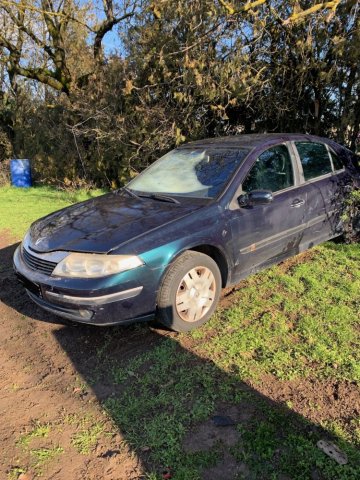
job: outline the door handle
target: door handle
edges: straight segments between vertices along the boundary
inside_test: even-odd
[[[298,208],[303,205],[305,204],[305,200],[301,199],[295,199],[290,206],[292,207],[290,208]]]

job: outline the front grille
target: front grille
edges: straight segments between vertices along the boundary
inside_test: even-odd
[[[40,258],[33,255],[24,248],[22,248],[22,250],[23,258],[28,267],[34,270],[38,271],[47,275],[51,275],[53,271],[57,264],[58,263],[51,262]]]

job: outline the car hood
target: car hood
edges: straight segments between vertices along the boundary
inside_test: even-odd
[[[111,193],[64,209],[56,212],[35,222],[31,227],[30,232],[29,245],[31,249],[37,252],[62,251],[70,251],[100,253],[107,253],[134,239],[143,235],[147,235],[154,230],[183,217],[203,206],[203,202],[193,202],[188,199],[180,204],[170,203],[149,198],[138,198]]]

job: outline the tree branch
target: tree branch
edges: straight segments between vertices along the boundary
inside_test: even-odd
[[[4,11],[8,14],[11,19],[18,28],[27,35],[41,48],[48,54],[50,58],[53,58],[53,53],[49,45],[46,44],[42,41],[29,29],[25,26],[24,21],[23,14],[24,16],[23,10],[19,10],[19,16],[14,15],[12,11],[3,5]]]
[[[290,17],[282,22],[286,25],[299,20],[320,10],[329,9],[335,12],[336,8],[340,4],[341,0],[332,0],[330,1],[322,2],[314,5],[306,10],[302,10],[294,12]],[[227,11],[231,15],[235,15],[242,12],[246,12],[257,7],[266,3],[266,0],[258,0],[250,1],[239,7],[235,7],[234,4],[225,0],[219,0],[219,2]]]
[[[10,42],[0,33],[0,45],[1,47],[5,47],[11,53],[16,53],[20,54],[21,52],[18,51],[15,45]]]
[[[48,71],[42,68],[34,69],[17,66],[14,69],[14,73],[26,77],[26,78],[36,80],[55,89],[55,90],[60,91],[65,93],[69,93],[68,86],[63,84],[61,81],[57,80],[56,76],[56,72]]]
[[[96,61],[100,60],[102,41],[105,35],[110,31],[111,31],[114,26],[124,20],[133,16],[134,12],[127,13],[120,17],[114,17],[113,14],[112,9],[105,9],[106,13],[107,17],[100,25],[96,30],[96,33],[93,47],[94,57]],[[105,1],[104,3],[104,8],[105,8]],[[109,3],[108,0],[106,3]]]
[[[246,12],[263,4],[267,1],[265,0],[255,0],[251,2],[251,1],[239,7],[236,7],[231,3],[224,0],[219,0],[219,2],[227,11],[230,15],[234,15],[242,12]]]
[[[301,10],[297,12],[295,12],[287,19],[283,22],[285,26],[286,25],[298,21],[305,17],[314,13],[320,10],[328,9],[333,11],[334,13],[341,0],[331,0],[333,1],[329,1],[316,4],[309,8],[305,10]]]

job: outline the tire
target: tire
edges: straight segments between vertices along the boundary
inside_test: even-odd
[[[177,332],[186,332],[194,329],[205,323],[215,311],[220,295],[222,282],[221,275],[219,268],[215,261],[207,255],[193,251],[186,251],[177,258],[170,266],[164,277],[159,290],[157,300],[157,320],[162,324]]]

